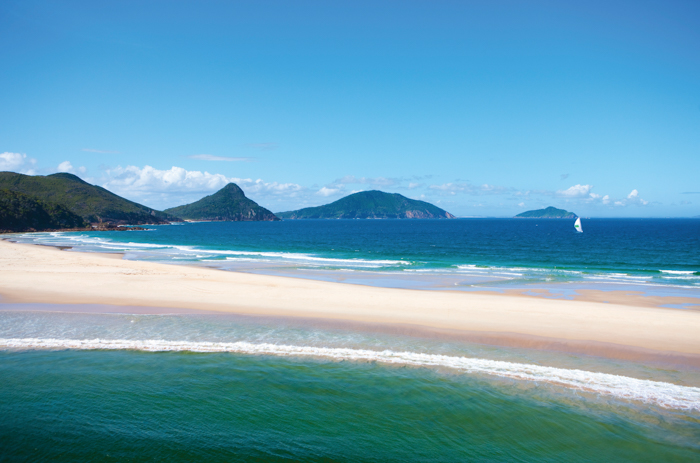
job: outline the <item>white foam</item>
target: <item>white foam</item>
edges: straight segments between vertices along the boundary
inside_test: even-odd
[[[151,340],[115,340],[99,339],[85,340],[24,338],[20,339],[0,339],[0,349],[24,349],[137,350],[153,352],[173,351],[208,352],[226,352],[259,355],[318,357],[340,360],[365,361],[424,367],[431,366],[445,367],[469,373],[483,374],[528,381],[544,382],[580,390],[658,405],[665,408],[700,411],[700,388],[594,372],[474,358],[408,352],[378,351],[359,349],[285,345],[265,343],[236,342],[230,343]]]
[[[382,266],[389,265],[410,265],[410,262],[401,260],[374,260],[352,259],[329,258],[317,257],[306,254],[300,253],[270,252],[244,251],[218,250],[209,250],[197,249],[198,252],[204,252],[212,254],[244,256],[255,256],[276,258],[301,261],[307,261],[325,263],[338,263],[354,265]]]
[[[694,271],[685,271],[667,270],[660,270],[661,273],[675,274],[684,275],[691,275],[695,273]]]

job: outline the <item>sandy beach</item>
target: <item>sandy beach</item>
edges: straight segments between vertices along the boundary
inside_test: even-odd
[[[650,357],[659,360],[674,359],[697,364],[700,357],[700,312],[638,305],[582,301],[558,300],[504,295],[381,288],[274,276],[256,275],[196,267],[121,260],[119,255],[72,252],[53,248],[0,241],[0,294],[4,303],[97,304],[199,310],[258,316],[287,317],[419,331],[426,330],[483,342],[589,353],[615,357]]]

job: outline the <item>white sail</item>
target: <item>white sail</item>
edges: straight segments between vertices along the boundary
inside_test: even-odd
[[[577,217],[577,218],[574,225],[575,229],[579,232],[583,232],[581,225],[581,219]]]

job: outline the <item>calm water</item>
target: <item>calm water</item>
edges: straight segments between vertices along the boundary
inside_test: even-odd
[[[402,461],[700,461],[700,372],[669,365],[650,365],[557,353],[513,349],[257,319],[208,315],[134,315],[126,308],[113,308],[123,314],[69,313],[26,310],[31,307],[4,305],[0,309],[0,461]],[[156,227],[146,232],[50,233],[13,235],[17,241],[73,246],[73,251],[126,252],[126,258],[392,286],[416,285],[428,288],[499,288],[586,285],[700,296],[700,220],[583,220],[584,234],[576,234],[570,221],[548,220],[467,219],[446,221],[287,221],[275,223],[199,223]],[[47,310],[72,311],[71,307],[43,307]]]

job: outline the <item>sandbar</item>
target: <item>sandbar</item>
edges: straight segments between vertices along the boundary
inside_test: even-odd
[[[285,277],[234,272],[191,266],[124,260],[96,253],[82,253],[0,240],[0,294],[6,303],[94,304],[199,310],[244,315],[312,319],[367,325],[403,327],[408,330],[429,330],[507,344],[587,352],[602,355],[612,352],[672,359],[685,358],[695,365],[700,358],[700,311],[662,308],[639,305],[526,297],[453,291],[437,291],[385,288]]]

